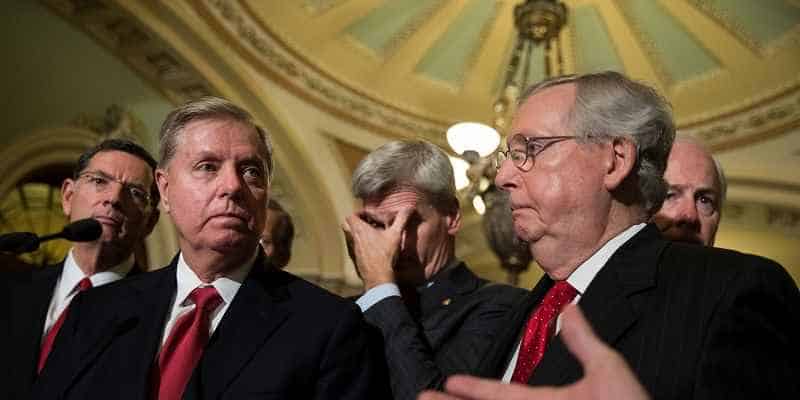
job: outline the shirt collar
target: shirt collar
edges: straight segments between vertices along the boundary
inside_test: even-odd
[[[182,253],[180,254],[177,267],[177,284],[176,299],[180,299],[179,304],[184,305],[188,296],[195,288],[205,286],[213,286],[220,295],[225,304],[230,304],[253,266],[257,254],[258,248],[257,248],[247,262],[213,281],[210,285],[202,282],[188,265]]]
[[[585,261],[567,278],[567,282],[579,292],[582,296],[591,282],[615,252],[625,243],[645,227],[646,223],[641,223],[630,227],[608,241],[597,251],[589,258]]]
[[[63,269],[56,294],[61,299],[65,299],[74,291],[78,283],[86,276],[78,265],[73,253],[75,249],[71,249],[68,254],[64,262]],[[134,265],[134,257],[132,253],[125,261],[107,270],[95,273],[89,277],[93,287],[97,287],[122,279],[130,272]]]

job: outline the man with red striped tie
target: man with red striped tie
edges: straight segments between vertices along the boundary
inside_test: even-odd
[[[61,200],[63,211],[70,221],[93,217],[102,225],[102,233],[99,239],[89,242],[75,242],[64,260],[58,264],[12,276],[5,282],[11,302],[10,309],[3,316],[9,329],[0,329],[0,346],[9,346],[0,359],[2,379],[6,381],[0,388],[6,395],[0,397],[6,399],[27,399],[33,382],[45,366],[57,335],[70,309],[70,302],[82,291],[116,281],[141,270],[135,265],[134,250],[154,228],[159,216],[157,206],[159,199],[154,177],[156,162],[150,154],[139,145],[124,139],[108,139],[85,152],[79,158],[72,177],[62,183]]]
[[[507,149],[498,153],[497,186],[509,192],[515,233],[527,246],[545,275],[518,306],[508,313],[503,333],[497,337],[475,373],[484,377],[534,386],[568,385],[580,380],[584,370],[560,338],[560,314],[569,303],[578,303],[599,337],[623,357],[648,393],[659,399],[799,398],[800,353],[794,339],[800,336],[800,293],[786,270],[771,260],[738,252],[665,240],[655,225],[646,223],[663,203],[668,189],[663,176],[676,131],[667,102],[653,89],[613,71],[548,79],[524,91],[507,140]]]

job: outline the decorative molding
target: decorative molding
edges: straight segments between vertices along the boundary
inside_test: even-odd
[[[800,237],[800,208],[784,206],[755,202],[749,202],[732,200],[723,205],[722,217],[724,222],[744,226],[750,229],[765,230],[772,231],[776,230],[784,234],[793,236]]]
[[[707,143],[712,150],[717,151],[738,147],[788,133],[794,128],[800,125],[800,86],[795,86],[793,90],[769,101],[761,102],[762,105],[731,115],[727,118],[706,124],[702,123],[693,124],[687,127],[680,128],[680,133],[697,138]]]
[[[180,58],[171,48],[159,40],[134,18],[109,1],[101,0],[44,0],[43,3],[50,7],[53,11],[84,31],[139,73],[146,80],[159,90],[174,104],[180,104],[188,100],[212,94],[213,90],[197,72]]]
[[[206,0],[199,3],[198,10],[210,23],[217,26],[232,39],[232,45],[240,47],[242,54],[288,90],[313,104],[355,124],[395,137],[423,137],[437,143],[443,143],[443,136],[448,124],[411,114],[398,107],[386,104],[357,91],[345,85],[317,68],[290,49],[265,27],[255,20],[250,12],[237,2],[221,0]]]

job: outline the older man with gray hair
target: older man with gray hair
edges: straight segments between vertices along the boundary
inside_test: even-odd
[[[654,90],[613,71],[549,79],[524,92],[510,131],[507,150],[499,153],[496,185],[509,192],[515,232],[527,245],[544,275],[525,300],[510,313],[503,329],[480,364],[479,375],[530,385],[564,385],[580,380],[582,368],[560,338],[559,314],[568,303],[578,303],[601,339],[622,355],[646,390],[658,399],[754,398],[798,398],[800,357],[794,338],[800,336],[800,293],[785,269],[773,261],[728,250],[688,245],[663,239],[655,226],[646,223],[661,206],[668,189],[662,177],[674,136],[674,126],[668,105]]]
[[[702,143],[692,138],[680,138],[675,140],[670,153],[664,177],[668,185],[667,195],[661,208],[655,216],[654,221],[665,237],[671,240],[681,241],[709,246],[713,246],[722,213],[722,207],[726,196],[727,186],[725,176],[719,163]]]
[[[57,341],[61,341],[36,384],[34,399],[181,399],[253,398],[318,399],[363,399],[380,398],[385,380],[370,353],[364,323],[358,309],[351,303],[280,269],[266,267],[258,242],[263,229],[273,167],[270,140],[247,111],[221,98],[203,98],[178,107],[167,116],[160,133],[161,158],[156,175],[162,206],[176,226],[180,251],[166,268],[115,284],[95,289],[76,299]]]
[[[494,339],[503,315],[525,292],[510,286],[491,284],[475,275],[466,264],[455,257],[455,239],[461,224],[461,212],[456,194],[452,168],[446,154],[435,145],[421,141],[392,141],[378,148],[361,161],[353,174],[352,187],[354,196],[362,201],[362,208],[347,219],[344,227],[349,239],[356,266],[367,291],[357,302],[368,322],[379,330],[384,342],[394,399],[414,399],[421,390],[441,387],[447,375],[472,371],[477,368],[478,357]]]

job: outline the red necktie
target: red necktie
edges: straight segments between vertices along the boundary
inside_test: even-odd
[[[209,339],[210,314],[219,306],[222,300],[216,289],[212,285],[195,289],[187,297],[195,304],[195,308],[178,319],[162,348],[158,362],[158,370],[156,387],[158,388],[157,399],[167,400],[180,399],[196,365],[202,356],[203,350]]]
[[[45,337],[42,342],[37,369],[37,373],[40,373],[44,366],[51,350],[56,337],[60,329],[63,324],[69,309],[69,305],[67,305],[58,318]],[[88,277],[84,277],[77,285],[77,291],[82,292],[91,288],[93,285]]]
[[[547,343],[555,330],[555,319],[560,312],[576,295],[577,291],[565,281],[557,281],[548,291],[541,303],[531,314],[528,320],[520,346],[517,362],[511,380],[518,383],[526,383],[541,360],[543,356]]]

